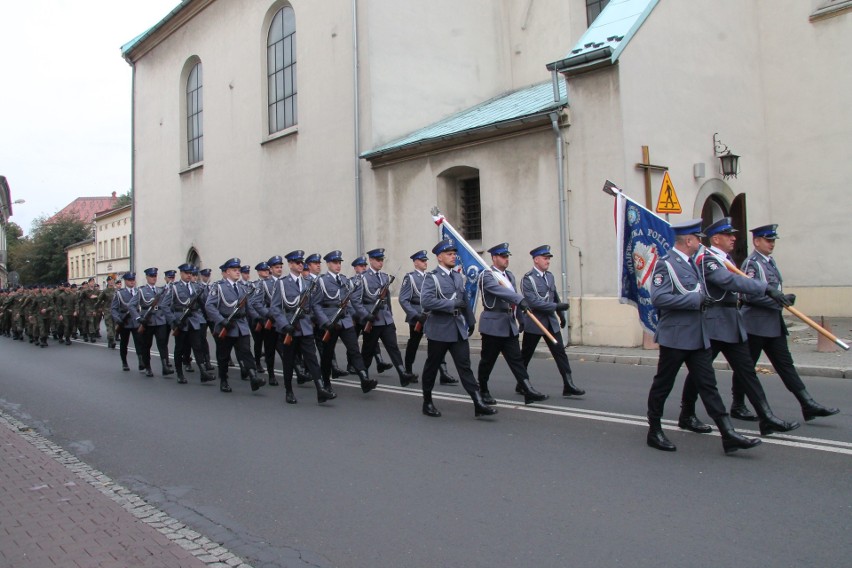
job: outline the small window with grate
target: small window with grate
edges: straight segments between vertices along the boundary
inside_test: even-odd
[[[481,205],[480,196],[480,180],[477,176],[476,178],[470,178],[459,181],[459,191],[461,215],[461,231],[466,240],[480,240],[482,236]]]
[[[607,5],[609,2],[609,0],[586,0],[587,22],[587,26],[591,26],[592,23],[598,16]]]

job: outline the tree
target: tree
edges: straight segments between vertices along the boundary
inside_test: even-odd
[[[119,196],[116,203],[115,208],[123,207],[132,204],[132,193],[128,189],[128,192]]]
[[[73,244],[78,243],[92,237],[91,226],[83,221],[70,216],[62,216],[47,223],[47,218],[41,217],[33,221],[31,235],[23,239],[15,239],[16,245],[10,248],[10,267],[18,272],[21,284],[26,285],[39,283],[54,284],[67,280],[67,257],[65,248]]]

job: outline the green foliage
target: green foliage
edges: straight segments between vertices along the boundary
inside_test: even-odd
[[[92,237],[91,225],[70,216],[62,216],[49,223],[44,216],[33,221],[31,235],[23,239],[15,239],[16,245],[9,250],[10,270],[17,270],[21,285],[41,283],[54,284],[67,280],[67,257],[65,248],[73,244],[78,243]]]
[[[118,208],[126,206],[132,204],[132,195],[130,190],[126,193],[118,196],[117,202],[114,208]]]

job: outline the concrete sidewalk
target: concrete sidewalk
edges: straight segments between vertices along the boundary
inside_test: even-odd
[[[0,412],[0,567],[27,568],[66,567],[95,568],[132,567],[159,568],[250,567],[233,554],[147,504],[140,498],[112,482],[108,477],[84,464],[22,423]]]

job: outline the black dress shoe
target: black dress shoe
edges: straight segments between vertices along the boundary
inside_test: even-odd
[[[190,364],[186,364],[184,367],[184,371],[187,372],[191,372],[189,373],[195,372],[195,368]]]
[[[686,415],[682,414],[679,418],[678,423],[678,427],[700,434],[704,434],[712,432],[712,428],[708,425],[701,422],[694,414]]]
[[[201,371],[200,379],[201,383],[211,382],[211,381],[215,380],[215,376],[212,374],[204,370]]]
[[[183,376],[178,376],[177,381],[178,384],[186,384],[188,383],[187,379]]]
[[[232,390],[228,383],[227,379],[221,379],[220,384],[220,391],[223,392],[228,393],[232,392]]]
[[[279,386],[279,383],[277,379],[273,376],[268,381],[268,385],[273,386]]]
[[[753,413],[746,407],[744,403],[732,403],[730,411],[730,416],[733,418],[745,421],[758,421],[758,416]]]
[[[648,446],[663,451],[672,452],[676,451],[676,446],[670,442],[661,429],[659,430],[651,430],[648,432],[646,442]]]
[[[154,376],[153,372],[150,368],[146,368],[145,371],[145,376],[148,377],[152,377]]]
[[[338,378],[345,377],[349,375],[349,372],[343,370],[337,367],[332,367],[331,374],[332,378]]]
[[[65,345],[71,345],[71,343],[70,339],[65,339],[64,341]]]
[[[251,378],[250,384],[252,392],[259,390],[262,386],[266,385],[266,381],[261,377],[255,376]]]
[[[475,417],[488,416],[492,416],[497,414],[498,410],[492,407],[485,404],[480,404],[476,402],[474,403],[475,413]]]
[[[435,407],[433,403],[429,402],[430,403],[424,403],[422,409],[422,413],[427,416],[435,418],[442,416],[441,412]]]
[[[794,430],[800,428],[800,423],[796,421],[788,422],[780,419],[773,415],[769,415],[759,420],[759,431],[762,436],[768,435],[774,433],[782,433]]]
[[[293,392],[291,391],[287,391],[285,397],[285,402],[288,404],[297,404],[297,400]]]
[[[442,385],[456,385],[460,382],[456,379],[448,375],[447,375],[440,377],[439,383]]]
[[[129,371],[130,369],[128,364],[127,363],[123,363],[122,366],[122,370],[125,371]]]
[[[570,378],[566,379],[568,380],[563,380],[563,396],[580,396],[585,395],[586,391],[576,386]]]
[[[382,362],[377,362],[377,372],[380,374],[384,372],[386,370],[392,369],[394,365]]]
[[[483,402],[487,405],[496,405],[497,403],[496,399],[494,399],[490,392],[487,390],[483,390],[485,391],[481,391],[481,394]]]
[[[259,374],[267,373],[265,368],[260,362],[256,362],[256,369]]]

